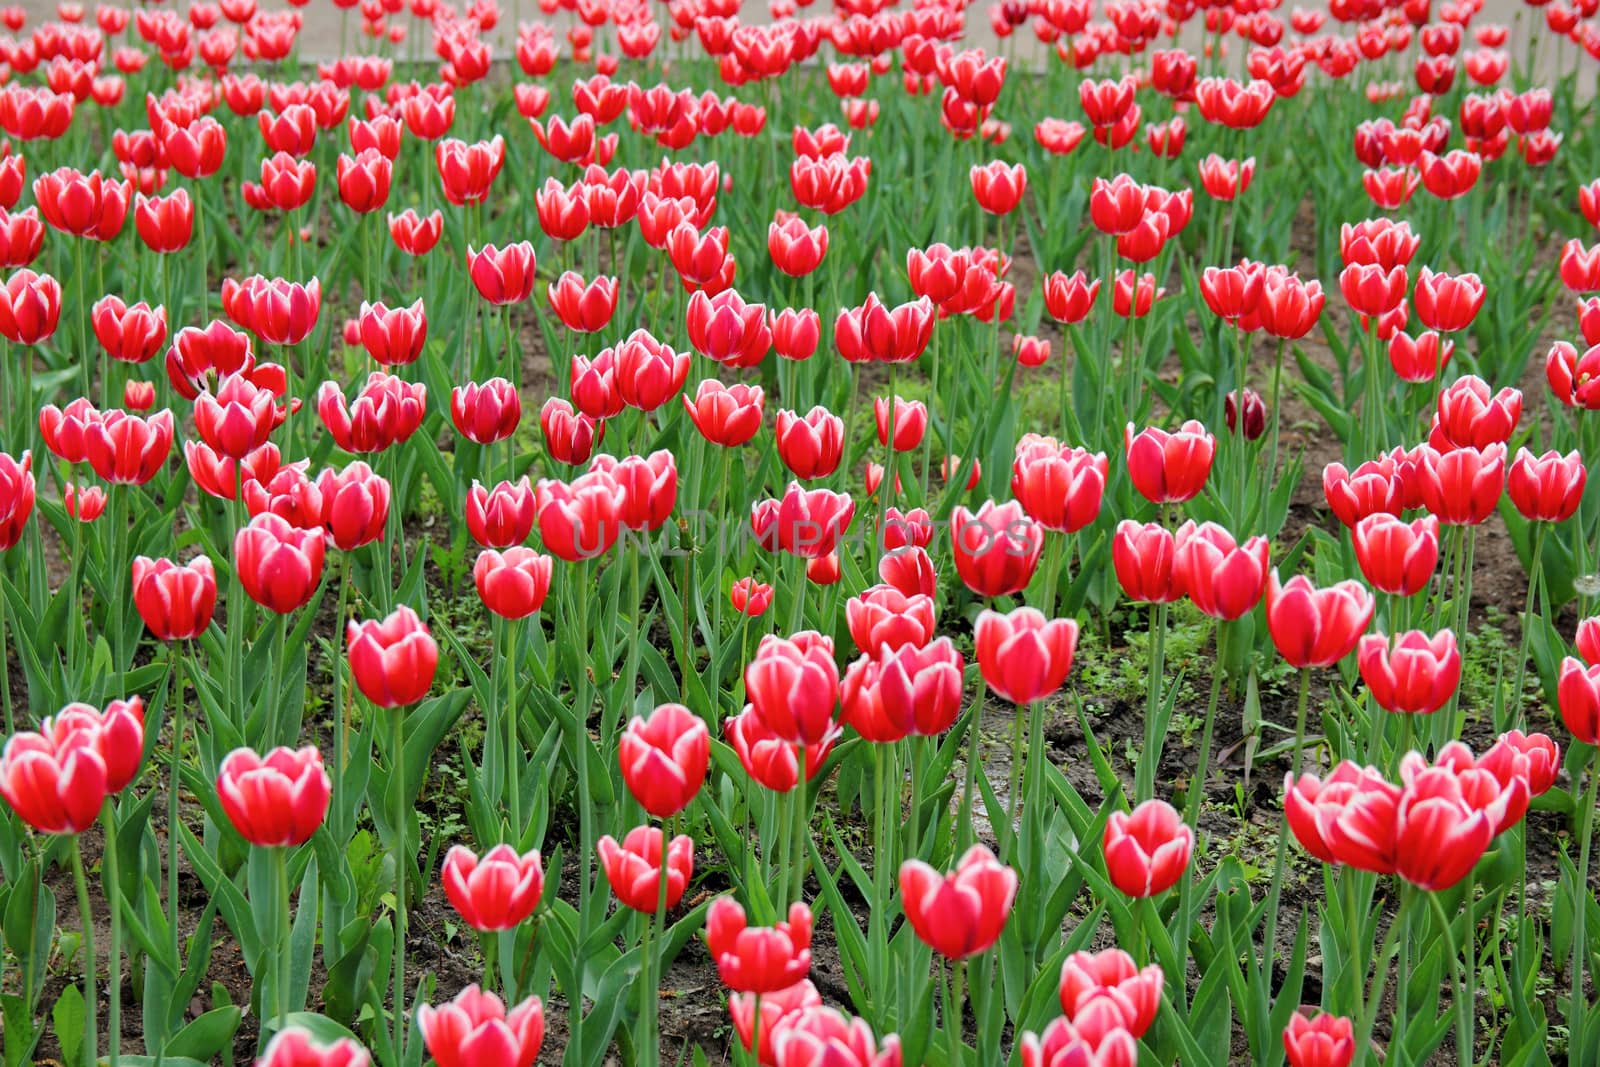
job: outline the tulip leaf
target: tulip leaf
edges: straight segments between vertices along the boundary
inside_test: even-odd
[[[169,1063],[174,1058],[203,1062],[211,1060],[231,1041],[242,1019],[242,1009],[232,1005],[213,1009],[199,1016],[171,1038],[163,1052]]]

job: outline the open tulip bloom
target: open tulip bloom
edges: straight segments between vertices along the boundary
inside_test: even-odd
[[[1415,0],[1317,5],[1051,0],[945,3],[574,0],[187,0],[176,5],[62,2],[0,6],[0,1047],[5,1063],[254,1062],[269,1067],[662,1067],[1030,1067],[1600,1065],[1593,840],[1600,795],[1600,418],[1600,156],[1590,98],[1600,58],[1596,0]]]

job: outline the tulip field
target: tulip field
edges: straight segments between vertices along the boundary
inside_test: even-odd
[[[157,0],[130,8],[65,0],[0,10],[0,1067],[234,1067],[918,1067],[1600,1067],[1600,880],[1593,857],[1600,760],[1600,436],[1600,0],[1342,0],[1290,10],[1275,0],[421,0]]]

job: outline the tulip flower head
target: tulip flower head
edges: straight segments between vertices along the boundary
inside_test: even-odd
[[[251,844],[261,847],[295,847],[309,840],[326,816],[331,796],[331,782],[317,750],[310,746],[296,750],[279,747],[262,756],[247,748],[236,749],[223,759],[217,781],[218,800],[234,829]]]
[[[509,845],[501,844],[490,849],[480,857],[463,846],[452,846],[447,853],[441,869],[441,883],[447,898],[469,927],[479,931],[490,932],[514,929],[531,916],[543,895],[544,875],[540,854],[537,850],[520,855]]]
[[[988,950],[998,939],[1011,910],[1017,887],[1017,872],[1001,864],[984,845],[973,845],[962,857],[953,871],[943,875],[918,859],[905,860],[900,869],[899,882],[908,920],[920,940],[948,959],[961,960]]]

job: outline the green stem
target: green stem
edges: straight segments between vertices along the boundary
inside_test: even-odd
[[[287,1027],[290,996],[289,992],[291,965],[292,913],[288,869],[288,848],[273,848],[275,870],[280,908],[279,916],[280,922],[278,952],[278,975],[277,1032],[281,1034]]]
[[[1458,1063],[1468,1065],[1472,1063],[1471,1021],[1472,1005],[1466,1001],[1461,978],[1462,962],[1450,918],[1446,915],[1437,893],[1429,892],[1426,896],[1436,919],[1439,923],[1451,959],[1450,974],[1452,990],[1456,1045],[1456,1059]]]
[[[1511,711],[1508,729],[1520,729],[1522,722],[1522,710],[1526,670],[1530,650],[1531,626],[1537,591],[1542,581],[1542,552],[1548,525],[1542,522],[1534,523],[1534,533],[1530,565],[1530,574],[1521,625],[1521,633],[1517,663],[1516,684],[1511,696]]]
[[[1269,890],[1267,916],[1266,937],[1263,948],[1267,959],[1275,952],[1277,937],[1281,892],[1288,854],[1288,823],[1286,816],[1281,818],[1272,879]],[[1299,694],[1297,703],[1295,740],[1293,762],[1295,780],[1302,774],[1305,726],[1310,682],[1310,669],[1304,667],[1300,668]]]
[[[169,777],[167,795],[167,874],[168,882],[167,917],[171,938],[172,961],[175,966],[182,961],[181,940],[178,923],[179,887],[178,854],[179,824],[178,819],[181,751],[184,731],[184,711],[185,683],[183,673],[183,652],[180,641],[169,644],[169,670],[172,679],[173,721],[173,733],[169,755]]]
[[[392,721],[392,774],[395,800],[393,814],[396,845],[394,889],[395,901],[395,938],[393,954],[393,996],[394,1000],[393,1043],[397,1060],[404,1064],[404,1048],[406,1033],[406,994],[404,961],[407,915],[407,869],[411,863],[406,853],[406,819],[408,806],[404,778],[404,709],[394,709],[390,712]]]
[[[88,1067],[96,1067],[98,1051],[97,996],[95,980],[96,956],[92,914],[82,857],[81,836],[72,837],[71,863],[73,879],[82,926],[84,970],[83,979],[83,995],[85,1015],[84,1057]]]
[[[950,1001],[946,1005],[946,1022],[950,1067],[959,1067],[965,1060],[964,1054],[965,1050],[962,1035],[962,1026],[965,991],[964,990],[966,959],[955,961]]]
[[[1163,699],[1162,682],[1168,614],[1168,604],[1162,603],[1150,606],[1150,641],[1151,657],[1148,684],[1144,743],[1136,773],[1137,798],[1141,802],[1152,799],[1163,738],[1158,737],[1158,719]]]
[[[105,836],[102,862],[105,868],[110,932],[110,942],[108,960],[108,1051],[110,1067],[117,1067],[120,1059],[121,1009],[121,932],[119,862],[115,813],[111,799],[107,797],[101,815]]]
[[[1583,808],[1578,812],[1579,824],[1580,852],[1577,883],[1575,892],[1572,986],[1568,1017],[1569,1029],[1574,1042],[1580,1041],[1586,1033],[1587,1000],[1584,991],[1584,973],[1588,953],[1586,923],[1586,906],[1591,898],[1585,887],[1589,886],[1589,876],[1595,807],[1600,786],[1600,750],[1591,750],[1589,778],[1583,797]]]
[[[507,670],[507,685],[505,719],[505,777],[507,796],[507,808],[511,821],[511,844],[519,849],[523,828],[520,801],[519,765],[520,761],[517,696],[517,651],[520,635],[519,619],[507,620],[506,631],[505,665]]]
[[[972,718],[968,728],[965,776],[957,834],[958,846],[955,851],[957,855],[962,854],[974,841],[973,813],[977,763],[981,757],[981,728],[983,708],[987,689],[986,684],[980,679],[971,714]]]

